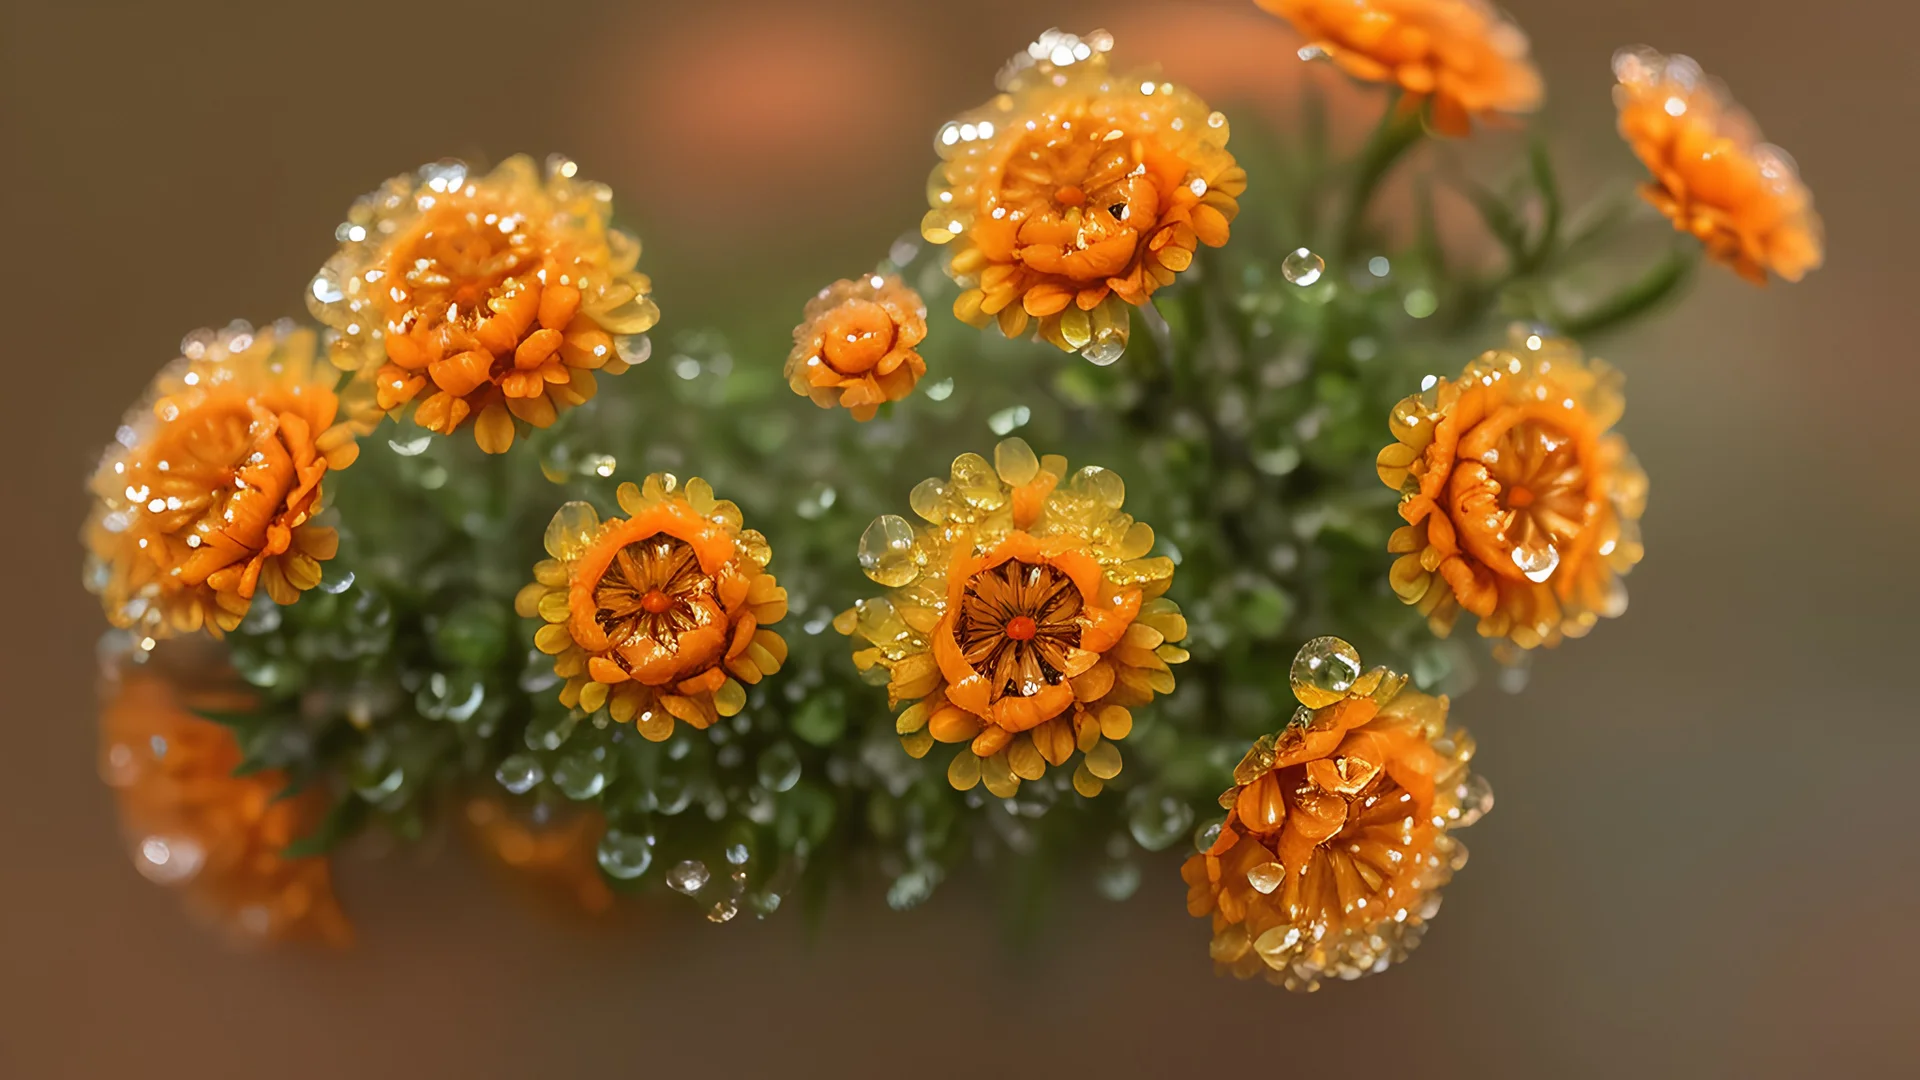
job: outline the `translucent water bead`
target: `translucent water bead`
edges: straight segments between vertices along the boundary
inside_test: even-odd
[[[1282,274],[1288,282],[1301,287],[1311,286],[1321,279],[1325,269],[1325,262],[1322,257],[1305,247],[1301,247],[1288,254],[1282,262]]]
[[[1290,671],[1290,684],[1296,698],[1306,707],[1317,709],[1332,705],[1343,699],[1362,673],[1360,654],[1351,644],[1337,637],[1326,636],[1313,639],[1303,646],[1294,659]]]
[[[863,572],[873,581],[887,587],[899,587],[910,583],[918,576],[919,570],[913,558],[914,534],[912,526],[899,515],[882,515],[874,520],[863,533],[859,542],[858,559]]]

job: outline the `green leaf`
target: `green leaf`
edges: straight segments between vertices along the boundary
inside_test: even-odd
[[[294,859],[325,855],[358,831],[364,823],[370,810],[369,804],[357,797],[349,794],[334,805],[312,833],[288,845],[282,852],[283,858]]]
[[[1558,321],[1560,329],[1571,336],[1584,337],[1601,334],[1640,317],[1678,292],[1690,279],[1699,258],[1699,248],[1690,241],[1675,246],[1667,256],[1652,266],[1639,278],[1620,291],[1585,312],[1561,317]]]
[[[1541,230],[1526,260],[1529,268],[1540,266],[1552,255],[1558,243],[1562,211],[1562,201],[1555,172],[1544,138],[1536,135],[1529,147],[1529,165],[1534,187],[1542,200],[1543,218]]]

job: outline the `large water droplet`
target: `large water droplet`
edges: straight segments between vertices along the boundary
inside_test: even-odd
[[[515,754],[503,759],[496,771],[496,780],[505,788],[516,795],[527,793],[544,779],[544,770],[538,761],[529,754]]]
[[[1215,817],[1204,823],[1194,832],[1193,841],[1196,851],[1204,853],[1218,840],[1224,826],[1225,817]]]
[[[572,501],[562,505],[552,518],[545,532],[544,542],[547,552],[556,559],[566,559],[589,541],[600,525],[599,514],[592,505],[581,501]]]
[[[651,866],[653,839],[645,834],[630,833],[615,829],[608,829],[601,839],[597,852],[598,863],[609,876],[622,880],[630,880],[641,876]]]
[[[1247,880],[1254,889],[1264,895],[1272,894],[1283,883],[1286,871],[1281,863],[1274,861],[1268,861],[1250,867],[1247,872]]]
[[[1105,340],[1096,340],[1080,350],[1080,355],[1088,361],[1098,366],[1111,366],[1123,357],[1127,344],[1125,340],[1110,338]]]
[[[1128,827],[1134,839],[1147,851],[1165,850],[1193,827],[1194,812],[1189,803],[1172,795],[1150,788],[1141,788],[1129,797]]]
[[[602,747],[593,751],[573,754],[561,760],[554,769],[553,778],[556,785],[567,797],[576,801],[583,801],[597,796],[606,787],[607,777],[602,759],[605,752]]]
[[[1305,706],[1315,709],[1324,708],[1342,700],[1362,671],[1359,654],[1352,645],[1340,638],[1328,636],[1314,639],[1304,645],[1294,659],[1290,672],[1290,685],[1297,699]]]
[[[1324,259],[1307,248],[1301,247],[1288,254],[1283,260],[1281,270],[1286,280],[1295,285],[1303,287],[1314,285],[1321,278],[1325,269]]]
[[[667,872],[667,882],[672,889],[690,896],[699,892],[710,880],[710,871],[704,863],[698,860],[685,860],[676,865]]]
[[[914,535],[912,526],[903,518],[896,515],[882,515],[874,520],[860,537],[858,559],[863,572],[873,581],[887,587],[899,587],[912,582],[918,575],[919,571],[913,560]]]
[[[767,748],[758,758],[756,771],[760,785],[773,792],[785,792],[793,788],[801,778],[802,766],[797,754],[789,743],[779,742]]]
[[[1515,547],[1511,553],[1511,560],[1531,582],[1542,583],[1549,579],[1560,565],[1560,555],[1554,544],[1548,543],[1540,547],[1525,545]]]

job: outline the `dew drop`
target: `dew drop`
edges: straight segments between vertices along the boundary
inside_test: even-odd
[[[1282,273],[1286,280],[1295,285],[1305,287],[1313,285],[1321,278],[1325,269],[1325,260],[1307,248],[1301,247],[1288,254],[1282,262]]]
[[[1283,865],[1275,861],[1267,861],[1249,868],[1246,875],[1248,882],[1255,890],[1264,895],[1270,895],[1283,883],[1286,871]]]
[[[698,860],[686,860],[677,864],[667,872],[667,884],[676,891],[689,896],[696,894],[707,884],[710,878],[710,871],[704,863]]]
[[[1516,567],[1532,582],[1543,583],[1551,577],[1560,564],[1560,554],[1553,544],[1549,543],[1537,548],[1526,545],[1515,547],[1511,553],[1511,558]]]
[[[608,829],[603,836],[597,849],[597,858],[602,870],[610,876],[620,880],[631,880],[644,874],[651,864],[653,839],[648,835],[629,833],[615,829]]]
[[[1092,342],[1080,350],[1080,355],[1088,361],[1098,366],[1110,366],[1122,358],[1126,349],[1126,341],[1114,338]]]
[[[914,535],[912,526],[903,518],[896,515],[882,515],[874,520],[863,533],[859,542],[858,559],[863,572],[873,581],[887,587],[899,587],[912,582],[920,572],[913,560]]]
[[[544,779],[544,771],[538,761],[529,754],[513,754],[504,759],[497,768],[495,776],[500,785],[516,795],[527,793]]]
[[[1316,709],[1327,707],[1343,699],[1362,671],[1360,657],[1356,649],[1346,641],[1337,637],[1326,636],[1314,639],[1304,645],[1293,660],[1290,671],[1290,685],[1297,699],[1305,706]]]

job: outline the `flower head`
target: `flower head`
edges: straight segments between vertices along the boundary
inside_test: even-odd
[[[101,596],[110,623],[152,639],[205,628],[216,635],[236,627],[261,588],[278,604],[291,604],[321,580],[320,562],[335,555],[335,530],[312,523],[321,508],[323,478],[356,459],[355,435],[379,420],[366,385],[357,381],[336,395],[337,372],[317,361],[315,334],[281,322],[258,330],[238,321],[219,332],[199,331],[185,339],[182,356],[159,373],[140,404],[130,411],[89,483],[95,502],[82,536],[89,550],[88,586]]]
[[[327,860],[319,857],[287,859],[281,851],[313,830],[325,808],[325,798],[316,790],[285,798],[288,777],[273,770],[234,775],[243,757],[230,729],[197,715],[195,710],[246,711],[253,701],[229,669],[195,653],[191,663],[179,663],[178,645],[169,645],[144,664],[123,664],[107,683],[101,720],[101,775],[118,797],[120,818],[137,869],[152,882],[182,890],[207,916],[245,937],[265,939],[313,938],[339,944],[351,939],[351,930],[333,895]]]
[[[1753,120],[1716,81],[1708,80],[1690,57],[1667,56],[1644,47],[1619,51],[1613,61],[1620,132],[1654,177],[1642,190],[1643,196],[1683,231],[1698,237],[1710,255],[1753,282],[1765,285],[1769,272],[1794,282],[1823,262],[1823,226],[1791,155],[1763,141]]]
[[[1183,865],[1190,914],[1213,917],[1211,952],[1218,970],[1246,978],[1257,974],[1294,990],[1315,990],[1323,977],[1355,978],[1383,970],[1415,947],[1440,904],[1439,890],[1466,861],[1466,852],[1450,831],[1473,824],[1492,804],[1491,792],[1466,770],[1475,746],[1468,734],[1446,728],[1448,699],[1403,689],[1406,679],[1379,669],[1360,675],[1358,653],[1338,638],[1311,641],[1294,666],[1318,649],[1348,689],[1323,706],[1304,706],[1282,732],[1260,738],[1235,770],[1235,785],[1220,798],[1228,814],[1215,840]],[[1303,703],[1326,699],[1302,693]]]
[[[926,372],[925,362],[914,349],[927,336],[926,306],[918,294],[895,277],[870,276],[836,282],[807,303],[803,321],[794,331],[795,344],[786,361],[785,374],[793,390],[824,408],[845,407],[860,421],[872,419],[881,403],[903,399]]]
[[[909,704],[896,721],[908,753],[922,758],[935,742],[968,744],[950,763],[948,778],[962,791],[980,782],[1001,798],[1081,752],[1073,783],[1083,795],[1094,796],[1122,767],[1117,743],[1132,730],[1131,709],[1174,689],[1170,665],[1185,661],[1186,623],[1175,603],[1162,597],[1175,572],[1171,559],[1150,556],[1153,530],[1120,510],[1126,490],[1118,475],[1093,465],[1070,474],[1064,457],[1039,458],[1017,437],[1000,443],[992,465],[973,453],[956,458],[948,479],[927,479],[912,492],[912,508],[926,523],[917,528],[894,515],[876,519],[861,541],[861,561],[870,578],[892,590],[841,614],[834,626],[862,640],[855,666],[886,681],[891,705]]]
[[[1529,57],[1529,44],[1524,33],[1486,0],[1257,0],[1260,6],[1292,23],[1310,41],[1301,56],[1324,55],[1357,79],[1396,84],[1416,100],[1431,100],[1433,127],[1448,135],[1466,135],[1472,119],[1497,114],[1524,114],[1538,109],[1543,95],[1543,80]]]
[[[529,158],[517,155],[480,177],[458,162],[443,162],[397,178],[355,203],[336,233],[343,245],[313,280],[308,307],[331,330],[334,362],[348,369],[375,368],[380,408],[397,412],[412,404],[415,423],[446,435],[471,421],[481,449],[500,454],[513,444],[515,417],[539,429],[551,425],[559,411],[584,403],[597,392],[595,372],[618,374],[645,356],[644,344],[624,339],[648,330],[659,320],[648,277],[633,270],[641,251],[637,238],[610,226],[611,194],[606,186],[577,178],[575,163],[556,156],[542,175]]]
[[[682,486],[669,474],[653,474],[640,487],[628,482],[618,488],[618,504],[631,517],[602,520],[590,504],[575,501],[562,506],[548,526],[545,542],[550,558],[535,565],[535,580],[516,597],[516,611],[544,623],[535,636],[536,648],[556,658],[554,672],[565,679],[560,702],[590,713],[606,707],[614,721],[634,724],[641,735],[656,742],[670,737],[677,719],[700,729],[745,707],[745,688],[778,671],[788,654],[784,638],[769,628],[787,614],[787,594],[765,569],[772,553],[761,533],[743,528],[738,506],[716,499],[708,483],[696,477]]]
[[[1396,405],[1389,422],[1397,441],[1377,456],[1380,479],[1402,493],[1399,510],[1407,524],[1392,535],[1388,550],[1399,555],[1390,574],[1391,585],[1405,603],[1418,605],[1438,633],[1447,634],[1462,607],[1479,617],[1479,633],[1529,648],[1583,635],[1602,617],[1624,612],[1626,593],[1620,579],[1643,555],[1637,523],[1644,509],[1648,481],[1621,437],[1609,431],[1624,411],[1621,376],[1601,360],[1584,360],[1576,344],[1515,328],[1508,347],[1488,352],[1467,366],[1458,379],[1429,379],[1427,388]]]
[[[1051,30],[1001,72],[998,97],[941,128],[936,145],[942,161],[929,179],[930,211],[923,222],[922,233],[933,244],[955,244],[948,272],[966,288],[953,308],[958,318],[980,328],[996,320],[1004,335],[1017,337],[1036,319],[1039,337],[1102,364],[1119,359],[1129,336],[1128,304],[1139,306],[1191,264],[1197,244],[1224,245],[1247,178],[1227,149],[1228,123],[1190,91],[1145,72],[1116,77],[1107,67],[1111,36],[1099,31],[1083,39]]]

